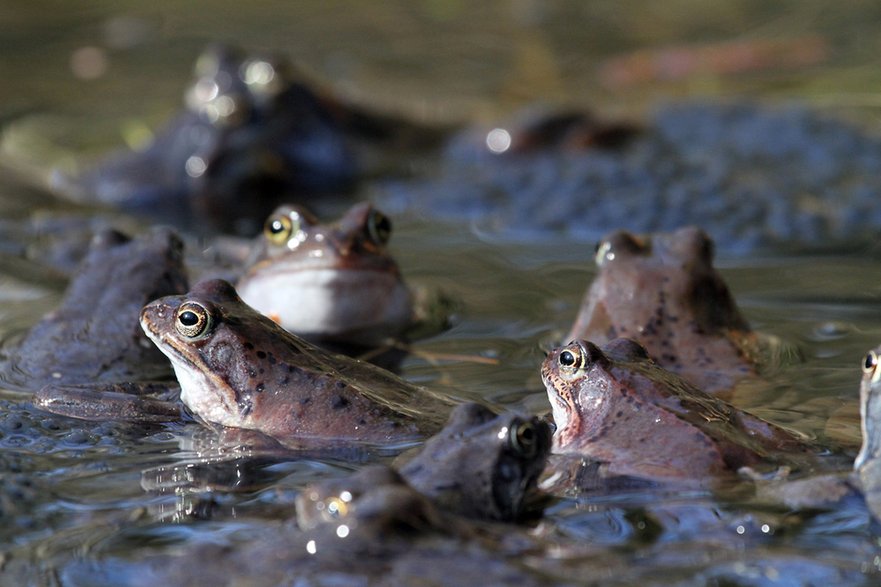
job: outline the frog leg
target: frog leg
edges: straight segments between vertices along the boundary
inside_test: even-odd
[[[182,405],[178,398],[180,390],[176,383],[160,382],[122,382],[118,383],[72,384],[48,384],[34,394],[34,404],[37,408],[56,414],[87,420],[110,420],[136,422],[162,422],[180,420],[182,416]]]

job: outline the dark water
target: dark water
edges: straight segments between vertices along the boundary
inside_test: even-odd
[[[833,114],[875,125],[878,112],[876,55],[881,13],[869,1],[835,9],[820,2],[676,2],[650,7],[638,2],[493,2],[477,5],[439,0],[397,3],[305,2],[248,6],[230,2],[91,3],[88,7],[7,2],[0,9],[2,48],[0,98],[5,158],[16,162],[0,181],[0,208],[6,221],[30,218],[33,211],[66,208],[27,185],[50,165],[138,140],[177,107],[194,57],[210,39],[235,40],[252,49],[276,49],[288,54],[342,95],[428,121],[492,120],[533,101],[594,105],[603,112],[638,116],[654,102],[687,96],[749,96],[772,100],[796,99]],[[208,467],[197,426],[134,428],[115,424],[89,425],[37,413],[11,391],[0,396],[0,584],[77,582],[76,561],[113,560],[106,585],[126,576],[147,555],[184,550],[195,543],[254,544],[278,518],[289,518],[295,494],[309,480],[344,473],[356,465],[338,460],[306,459],[269,464],[241,459]],[[589,500],[557,501],[534,534],[544,547],[525,566],[575,584],[689,583],[780,584],[876,582],[881,571],[881,548],[865,508],[857,504],[809,515],[737,503],[719,503],[706,494],[666,495],[635,491]],[[464,302],[451,331],[419,343],[402,368],[405,377],[439,389],[465,390],[500,403],[537,412],[549,408],[537,374],[544,351],[566,333],[591,274],[592,246],[555,237],[520,242],[478,232],[471,225],[402,219],[391,245],[411,283],[441,288]],[[800,348],[805,361],[785,362],[771,373],[769,387],[741,392],[734,400],[759,414],[854,456],[859,442],[857,396],[860,357],[881,340],[881,267],[874,249],[843,257],[764,256],[720,259],[723,274],[753,326]],[[637,50],[679,45],[780,38],[806,41],[820,35],[825,47],[815,63],[755,65],[743,74],[717,64],[675,76],[650,71],[625,82],[614,71],[644,71]],[[12,245],[0,265],[0,333],[5,339],[22,331],[56,303],[64,282],[23,259]]]

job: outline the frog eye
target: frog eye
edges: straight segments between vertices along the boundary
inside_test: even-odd
[[[367,219],[367,228],[369,237],[375,244],[382,245],[387,244],[390,239],[392,227],[391,220],[381,212],[375,210],[370,213]]]
[[[518,422],[510,427],[509,438],[510,446],[522,456],[528,458],[534,457],[538,449],[539,435],[533,422]]]
[[[608,241],[601,241],[596,244],[594,252],[594,261],[597,267],[601,267],[608,261],[614,260],[614,252],[612,252],[612,244]]]
[[[196,338],[204,334],[209,329],[211,321],[209,312],[201,305],[195,302],[186,302],[180,306],[176,314],[175,321],[175,326],[179,334],[188,338]]]
[[[584,354],[579,346],[574,345],[561,351],[558,357],[558,361],[561,366],[569,370],[576,370],[581,369],[584,365]]]
[[[594,260],[597,267],[602,267],[622,256],[627,257],[649,254],[651,245],[650,241],[622,230],[614,233],[610,235],[599,243],[596,248]]]
[[[869,375],[873,373],[878,365],[878,356],[875,351],[869,351],[866,355],[863,362],[862,369],[864,374]]]
[[[344,518],[347,514],[349,509],[349,502],[352,498],[345,499],[346,495],[350,495],[345,491],[343,497],[335,496],[324,501],[324,512],[326,516],[332,519]]]
[[[283,214],[276,214],[269,217],[264,225],[264,236],[272,243],[278,245],[284,245],[292,235],[299,230],[299,220],[296,227],[294,221],[290,216]]]

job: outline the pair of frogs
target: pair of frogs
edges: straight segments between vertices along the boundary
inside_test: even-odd
[[[391,235],[390,219],[366,203],[352,207],[337,223],[321,224],[304,208],[284,205],[267,218],[263,235],[254,243],[237,280],[238,291],[248,303],[303,337],[326,344],[339,345],[354,352],[400,339],[414,322],[414,299],[386,247]],[[143,305],[164,295],[185,293],[189,288],[181,238],[168,229],[158,228],[133,240],[111,229],[99,232],[73,278],[59,307],[31,329],[13,354],[13,365],[27,388],[47,383],[77,383],[93,381],[125,381],[149,379],[168,373],[168,363],[141,332],[137,318]]]

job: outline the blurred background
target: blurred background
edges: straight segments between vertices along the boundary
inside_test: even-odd
[[[93,141],[136,141],[140,125],[152,128],[178,107],[196,56],[209,41],[240,42],[248,50],[272,50],[288,55],[308,74],[343,97],[433,122],[490,119],[535,101],[595,107],[608,114],[639,114],[657,101],[689,95],[758,95],[769,98],[797,98],[824,107],[869,110],[863,114],[874,119],[879,101],[874,91],[881,77],[876,59],[881,49],[881,5],[867,0],[833,4],[816,0],[768,3],[755,0],[717,1],[671,0],[667,2],[495,0],[479,3],[450,0],[390,1],[376,4],[340,0],[284,2],[160,1],[30,2],[7,0],[0,5],[0,36],[2,43],[0,111],[5,119],[38,111],[84,116]],[[75,141],[87,141],[78,131]]]

